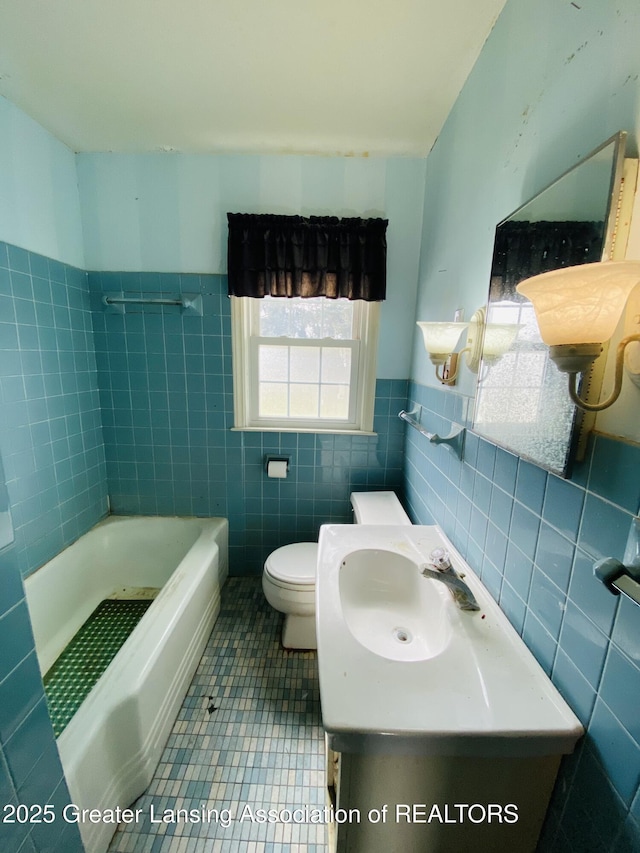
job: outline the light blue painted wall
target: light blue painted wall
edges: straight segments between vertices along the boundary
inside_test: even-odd
[[[408,376],[411,342],[407,334],[414,317],[424,189],[425,160],[405,158],[343,158],[288,156],[260,156],[79,154],[77,158],[87,268],[93,271],[136,271],[178,273],[226,273],[226,212],[262,212],[305,215],[382,216],[388,217],[388,296],[382,307],[377,377],[388,379]]]
[[[451,319],[454,308],[464,307],[467,320],[478,306],[486,303],[495,227],[497,223],[618,130],[628,130],[630,156],[637,156],[640,119],[637,39],[640,28],[640,7],[635,0],[575,3],[551,0],[509,0],[477,61],[427,161],[427,173],[421,253],[417,319]],[[411,377],[425,384],[435,384],[421,345],[415,337]],[[470,383],[461,389],[472,394]]]
[[[460,462],[411,431],[406,446],[405,490],[414,520],[440,523],[473,566],[589,731],[574,755],[563,764],[540,847],[541,853],[593,850],[615,853],[640,849],[640,731],[636,712],[640,696],[640,609],[613,597],[592,575],[593,560],[606,555],[621,557],[631,517],[640,511],[640,447],[600,436],[591,444],[586,462],[576,468],[571,481],[564,481],[470,433]],[[428,158],[420,268],[417,319],[446,319],[456,307],[464,307],[467,315],[486,302],[495,224],[617,130],[629,131],[631,154],[636,154],[640,113],[640,55],[637,50],[640,10],[637,0],[571,3],[554,0],[509,0]],[[446,431],[452,420],[465,421],[473,385],[468,379],[455,390],[437,388],[423,345],[415,339],[409,403],[424,405],[423,420],[430,429]]]
[[[84,255],[78,186],[74,153],[18,108],[0,96],[0,240],[25,249],[80,268],[84,267]]]

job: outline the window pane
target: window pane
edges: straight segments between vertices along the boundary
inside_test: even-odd
[[[341,299],[337,300],[325,299],[323,307],[323,332],[322,337],[329,337],[342,340],[353,338],[353,323],[354,305],[352,301]]]
[[[323,314],[322,305],[323,299],[300,299],[292,307],[289,313],[289,336],[297,338],[310,339],[322,338],[323,334]]]
[[[289,413],[291,417],[298,418],[318,418],[318,410],[319,386],[308,384],[293,384],[289,386],[290,388],[290,400]]]
[[[266,297],[259,301],[259,326],[258,335],[262,337],[277,337],[281,336],[306,339],[319,339],[326,337],[337,339],[349,339],[353,338],[354,303],[345,299],[333,300],[322,297],[309,299],[295,298],[291,299]]]
[[[287,382],[289,378],[289,347],[285,346],[272,346],[260,345],[259,350],[259,381],[280,381]]]
[[[321,418],[340,419],[347,420],[349,413],[349,387],[345,385],[321,385],[320,414]]]
[[[288,385],[277,383],[260,383],[259,388],[259,417],[286,417],[288,414]]]
[[[319,382],[320,376],[320,347],[290,347],[290,382]]]
[[[322,349],[322,370],[321,379],[322,383],[349,383],[351,370],[351,350],[345,347],[333,348],[326,347]]]
[[[289,316],[289,299],[273,299],[269,297],[265,297],[259,301],[259,335],[265,337],[288,336]]]

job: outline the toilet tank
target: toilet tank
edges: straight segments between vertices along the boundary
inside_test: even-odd
[[[403,509],[397,496],[393,491],[380,491],[378,492],[360,492],[351,494],[351,502],[357,524],[376,525],[411,525],[411,521]]]

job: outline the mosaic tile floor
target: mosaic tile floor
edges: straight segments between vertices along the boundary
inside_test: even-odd
[[[108,850],[112,853],[326,853],[326,826],[313,820],[325,804],[324,781],[324,739],[321,721],[316,657],[314,652],[284,652],[279,640],[282,617],[265,602],[259,578],[229,578],[222,594],[222,609],[149,788],[131,809],[141,809],[138,821],[119,827]],[[286,812],[306,808],[311,821],[299,824]],[[260,823],[260,811],[277,810],[281,821]],[[191,815],[177,810],[194,810]]]
[[[43,679],[51,718],[56,738],[60,735],[84,700],[151,604],[152,600],[114,600],[108,599],[101,602],[73,638]]]

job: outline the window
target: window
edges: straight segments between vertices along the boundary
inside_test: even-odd
[[[309,431],[372,432],[379,303],[359,300],[316,298],[261,298],[231,297],[232,309],[235,427],[242,429]]]

